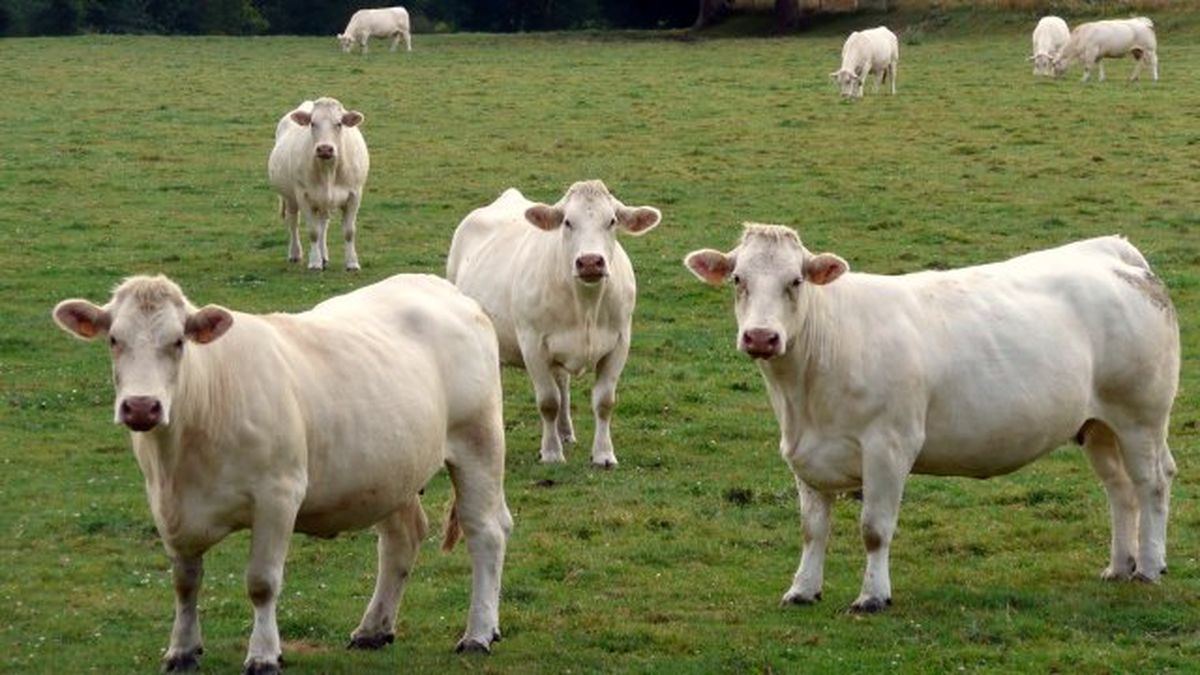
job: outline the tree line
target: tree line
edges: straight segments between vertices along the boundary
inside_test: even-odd
[[[376,4],[350,0],[0,0],[0,36],[69,35],[87,32],[108,33],[201,34],[249,35],[269,34],[326,35],[341,31],[354,11],[367,6],[386,6],[386,0]],[[698,0],[400,0],[411,14],[414,32],[449,31],[515,32],[522,31],[621,28],[663,28],[689,26],[697,19]]]

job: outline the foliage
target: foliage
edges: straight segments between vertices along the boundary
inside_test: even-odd
[[[1034,80],[1026,63],[1028,17],[970,15],[926,31],[921,44],[902,46],[898,94],[842,103],[828,81],[846,31],[864,26],[851,17],[799,38],[679,41],[656,34],[436,35],[423,37],[412,54],[342,55],[328,37],[231,39],[108,36],[3,41],[0,78],[13,101],[0,172],[0,597],[0,672],[151,672],[167,642],[172,606],[170,577],[125,432],[113,425],[107,349],[62,335],[47,316],[55,301],[72,296],[102,301],[121,277],[138,272],[167,272],[197,301],[257,312],[293,311],[400,271],[440,273],[453,228],[464,215],[514,184],[537,200],[555,200],[573,179],[600,177],[627,203],[659,206],[665,220],[653,233],[623,241],[638,271],[639,295],[630,363],[622,379],[613,427],[620,467],[604,473],[586,467],[587,444],[570,448],[566,467],[536,464],[540,425],[526,373],[506,369],[507,493],[517,523],[504,575],[503,640],[488,660],[452,654],[465,617],[470,572],[465,547],[444,555],[426,541],[400,611],[396,643],[377,653],[353,653],[341,648],[371,594],[375,545],[369,531],[323,541],[294,537],[279,615],[289,673],[493,672],[1191,672],[1200,658],[1200,195],[1196,159],[1200,17],[1182,14],[1160,24],[1163,81],[1125,84],[1129,60],[1110,63],[1108,83]],[[1158,586],[1102,583],[1097,577],[1108,555],[1108,515],[1103,491],[1078,449],[1066,447],[1022,471],[991,481],[915,477],[908,485],[891,563],[895,605],[879,617],[848,616],[864,564],[853,499],[837,503],[823,603],[805,608],[776,606],[798,560],[801,538],[792,477],[777,455],[777,430],[756,368],[733,349],[732,294],[698,284],[679,262],[695,247],[732,247],[743,219],[794,224],[812,249],[837,251],[858,270],[893,273],[985,262],[1087,236],[1121,232],[1139,246],[1171,289],[1183,327],[1183,380],[1169,431],[1178,466],[1169,536],[1170,575]],[[362,273],[311,273],[286,263],[286,235],[264,171],[275,122],[301,98],[330,94],[365,114],[373,168],[359,221]],[[207,673],[238,670],[252,615],[242,579],[249,541],[243,532],[210,554],[201,600]],[[424,496],[434,531],[443,516],[448,481],[439,475]],[[588,377],[575,387],[577,431],[589,439]]]

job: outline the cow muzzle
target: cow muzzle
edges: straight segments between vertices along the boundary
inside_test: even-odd
[[[769,359],[779,355],[782,350],[782,343],[780,335],[777,331],[759,328],[757,329],[750,329],[742,332],[739,342],[739,348],[754,359]]]
[[[119,410],[119,421],[132,430],[138,432],[146,432],[159,425],[163,417],[163,408],[161,403],[157,398],[149,396],[133,396],[125,398],[121,403]]]
[[[582,281],[589,284],[596,283],[603,279],[608,274],[606,262],[603,256],[594,254],[585,254],[576,258],[575,263],[575,276]]]
[[[335,154],[334,146],[329,144],[323,144],[316,146],[315,153],[318,158],[324,160],[329,160],[334,158]]]

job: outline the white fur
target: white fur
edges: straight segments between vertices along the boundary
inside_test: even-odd
[[[1033,62],[1033,75],[1053,76],[1053,62],[1058,56],[1070,38],[1070,30],[1067,23],[1062,19],[1056,16],[1046,16],[1039,21],[1032,34],[1032,54],[1029,59]]]
[[[1099,21],[1081,24],[1072,31],[1070,38],[1053,65],[1055,76],[1062,76],[1073,62],[1083,63],[1084,71],[1082,81],[1090,80],[1093,67],[1099,68],[1099,81],[1105,80],[1102,58],[1120,58],[1130,54],[1137,60],[1129,80],[1137,80],[1144,63],[1150,63],[1153,81],[1158,81],[1157,42],[1152,20],[1144,17],[1137,17],[1132,19]]]
[[[846,97],[863,97],[864,85],[868,75],[873,72],[877,75],[874,87],[876,93],[885,77],[890,81],[891,94],[896,94],[896,79],[899,53],[897,36],[887,28],[882,26],[866,30],[852,32],[843,45],[841,67],[829,75],[839,86],[842,95]]]
[[[399,40],[403,38],[407,51],[411,51],[411,31],[409,15],[405,7],[397,6],[396,7],[358,10],[352,16],[344,32],[336,36],[343,51],[349,53],[355,44],[359,44],[362,54],[368,53],[368,41],[370,37],[391,38],[390,52],[396,50]]]

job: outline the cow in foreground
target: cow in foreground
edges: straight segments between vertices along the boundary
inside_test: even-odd
[[[362,112],[345,110],[340,102],[332,98],[321,98],[316,101],[305,101],[281,118],[277,125],[274,146],[269,156],[268,169],[270,183],[280,197],[280,210],[290,233],[289,262],[299,262],[303,255],[299,234],[298,216],[302,212],[309,226],[309,269],[324,269],[330,261],[326,239],[330,219],[334,209],[341,209],[347,271],[360,269],[355,243],[357,217],[369,169],[369,155],[365,141],[358,127],[365,120]]]
[[[1070,38],[1070,30],[1067,23],[1058,16],[1046,16],[1039,21],[1032,34],[1032,54],[1028,59],[1033,62],[1033,75],[1050,76],[1054,74],[1053,67],[1054,60],[1065,46]]]
[[[409,15],[405,7],[397,6],[396,7],[358,10],[352,16],[344,32],[336,36],[343,52],[348,53],[352,51],[354,45],[359,44],[362,54],[368,53],[368,42],[370,37],[391,38],[390,51],[395,51],[401,38],[403,38],[407,51],[411,51],[411,31]]]
[[[373,525],[378,533],[378,576],[373,596],[349,646],[374,649],[392,641],[397,607],[428,524],[418,495],[441,466],[449,470],[454,492],[444,543],[446,550],[465,531],[473,568],[470,612],[458,650],[487,652],[499,635],[498,612],[502,565],[512,522],[503,493],[504,437],[497,345],[489,321],[477,305],[440,278],[422,275],[399,275],[294,314],[252,315],[211,305],[197,309],[167,277],[130,277],[103,307],[81,299],[58,303],[52,315],[61,328],[86,340],[108,335],[116,391],[114,419],[130,429],[134,453],[143,473],[155,523],[172,563],[176,601],[174,625],[163,665],[166,671],[195,670],[202,649],[198,607],[204,553],[233,530],[252,529],[246,584],[255,615],[244,668],[247,673],[278,673],[282,652],[275,614],[291,532],[324,537]]]
[[[609,429],[617,382],[628,357],[637,284],[631,262],[615,236],[619,230],[636,236],[657,226],[662,216],[655,207],[628,207],[615,198],[600,180],[574,183],[554,206],[532,202],[511,187],[491,204],[472,211],[456,229],[448,258],[447,278],[482,305],[496,326],[502,360],[508,364],[526,368],[533,382],[542,422],[541,461],[564,462],[563,444],[575,441],[570,413],[570,378],[592,369],[597,374],[592,393],[595,429],[591,460],[596,466],[611,467],[617,463]]]
[[[873,72],[877,75],[873,91],[878,92],[879,87],[885,79],[890,82],[891,94],[896,94],[896,78],[899,54],[897,36],[887,28],[882,26],[866,30],[854,32],[848,37],[843,46],[841,67],[829,76],[839,86],[842,96],[862,98],[864,91],[864,85],[869,74]]]
[[[702,249],[686,256],[687,268],[711,285],[733,281],[738,348],[758,361],[781,429],[780,451],[797,478],[805,538],[800,565],[782,603],[808,604],[820,599],[833,500],[837,492],[862,489],[861,532],[868,560],[861,590],[852,611],[876,612],[892,602],[888,561],[906,477],[911,473],[983,478],[1009,473],[1073,439],[1083,445],[1109,496],[1112,523],[1111,556],[1103,578],[1155,581],[1166,571],[1166,532],[1170,484],[1177,468],[1167,445],[1168,418],[1177,387],[1180,359],[1178,320],[1166,290],[1137,249],[1118,236],[1092,239],[991,264],[950,271],[891,276],[849,273],[846,261],[832,253],[810,253],[793,230],[781,226],[747,225],[739,245],[729,253]]]
[[[1157,42],[1152,20],[1144,16],[1129,19],[1099,21],[1081,24],[1073,30],[1067,43],[1053,63],[1055,77],[1061,77],[1073,62],[1082,62],[1084,69],[1083,81],[1088,81],[1095,66],[1099,71],[1099,81],[1106,80],[1102,58],[1120,58],[1130,54],[1136,63],[1129,80],[1137,80],[1145,62],[1150,65],[1154,82],[1158,80]]]

